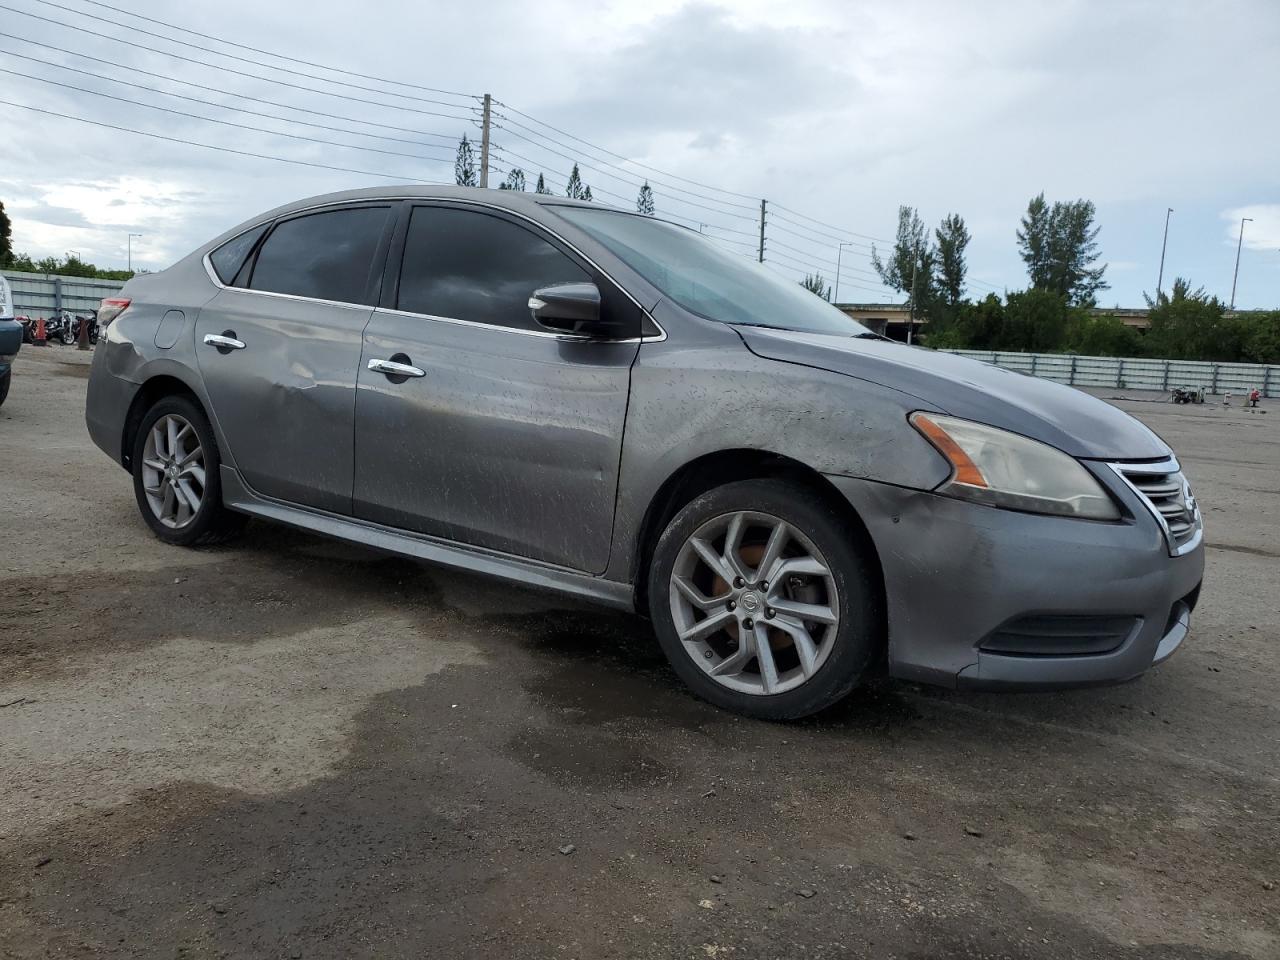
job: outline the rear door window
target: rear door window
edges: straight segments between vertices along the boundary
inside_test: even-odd
[[[310,214],[281,222],[271,232],[259,250],[249,286],[256,290],[352,304],[373,304],[374,260],[390,208],[384,206],[339,209]]]
[[[420,206],[413,209],[407,231],[399,285],[398,308],[405,311],[525,330],[542,330],[533,320],[527,303],[535,290],[546,285],[594,280],[587,270],[545,237],[532,230],[487,213],[444,207]]]

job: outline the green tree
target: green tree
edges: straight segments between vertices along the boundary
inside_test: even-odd
[[[505,180],[499,186],[499,190],[507,190],[526,191],[526,179],[523,171],[520,167],[515,167],[510,170]]]
[[[1069,304],[1065,296],[1054,291],[1034,287],[1027,290],[1009,294],[1005,308],[1005,321],[997,349],[1044,353],[1058,351],[1064,347],[1071,317]]]
[[[589,185],[584,187],[581,198],[582,199],[589,202],[593,201],[592,191]]]
[[[1145,341],[1151,356],[1171,359],[1232,361],[1239,360],[1244,348],[1238,324],[1227,321],[1225,305],[1215,297],[1206,294],[1203,288],[1192,289],[1185,278],[1176,278],[1169,293],[1159,293],[1157,302],[1147,296],[1149,326]]]
[[[552,191],[546,186],[544,175],[540,172],[538,178],[534,193],[542,195],[551,195]]]
[[[882,260],[873,244],[872,251],[872,265],[885,285],[906,295],[916,321],[934,322],[937,318],[936,251],[927,243],[924,224],[915,209],[905,205],[899,207],[898,227],[894,247],[886,259]]]
[[[12,231],[11,222],[5,210],[3,202],[0,200],[0,267],[8,267],[11,263],[13,257],[12,242]]]
[[[573,167],[566,186],[566,196],[573,199],[586,199],[584,195],[585,189],[580,173],[578,164],[574,163]]]
[[[820,273],[816,273],[811,275],[806,274],[804,280],[800,282],[801,286],[825,300],[830,301],[832,289],[830,285],[826,283]]]
[[[1248,362],[1267,364],[1280,364],[1280,311],[1242,313],[1235,316],[1232,320],[1237,327],[1238,337],[1241,346],[1242,359]]]
[[[655,213],[655,205],[653,192],[646,179],[639,191],[636,203],[636,209],[638,213],[652,217]]]
[[[465,132],[458,146],[455,161],[455,183],[460,186],[477,186],[479,182],[475,164],[474,150]]]
[[[1088,200],[1055,201],[1051,207],[1046,203],[1043,192],[1031,200],[1016,234],[1020,253],[1027,267],[1031,287],[1061,294],[1073,305],[1093,305],[1097,292],[1109,287],[1104,278],[1106,265],[1095,266],[1100,256],[1097,238],[1101,228],[1095,225],[1096,210],[1094,204]]]
[[[1141,335],[1137,329],[1126,324],[1114,314],[1094,315],[1087,310],[1080,310],[1070,323],[1067,345],[1069,352],[1087,356],[1134,357],[1142,355],[1145,346]]]
[[[956,214],[950,214],[942,220],[935,232],[938,267],[938,284],[943,300],[953,312],[958,308],[964,297],[967,268],[965,252],[971,238],[963,218]]]

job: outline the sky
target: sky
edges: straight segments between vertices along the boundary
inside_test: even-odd
[[[963,215],[973,235],[968,254],[971,297],[1026,287],[1014,233],[1031,196],[1094,201],[1109,286],[1099,304],[1138,307],[1156,287],[1167,208],[1171,208],[1163,287],[1178,275],[1228,301],[1241,221],[1246,216],[1235,305],[1242,308],[1280,308],[1280,3],[1275,0],[1056,0],[1052,3],[651,0],[586,4],[569,0],[379,3],[365,19],[349,2],[283,0],[180,5],[152,0],[0,0],[0,144],[0,198],[13,221],[14,247],[35,257],[73,252],[103,267],[125,267],[131,242],[133,267],[159,270],[227,228],[277,204],[348,187],[415,181],[451,182],[458,137],[479,138],[480,94],[494,97],[492,182],[516,165],[561,191],[574,159],[598,201],[629,207],[647,177],[659,212],[753,256],[759,229],[759,198],[767,198],[766,261],[792,280],[816,269],[832,280],[840,263],[839,301],[901,301],[877,282],[869,247],[893,238],[899,204],[913,205],[931,227],[950,212]]]

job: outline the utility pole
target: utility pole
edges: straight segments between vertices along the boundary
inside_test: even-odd
[[[483,97],[482,132],[481,149],[481,167],[479,179],[479,187],[488,188],[489,157],[490,151],[491,95],[487,93]]]
[[[1169,221],[1173,208],[1167,208],[1166,221],[1164,232],[1164,238],[1162,244],[1162,251],[1158,278],[1157,291],[1157,295],[1155,299],[1155,303],[1157,307],[1159,306],[1162,283],[1163,267],[1165,259]]]
[[[765,241],[765,229],[767,206],[767,201],[762,198],[760,206],[760,221],[759,236],[758,259],[760,263],[764,263]]]
[[[906,344],[912,345],[915,319],[916,295],[916,286],[917,272],[919,260],[919,251],[917,246],[913,260],[910,300],[909,319]]]
[[[1252,218],[1242,218],[1240,227],[1237,250],[1237,254],[1233,276],[1233,284],[1230,305],[1229,309],[1234,310],[1234,305],[1240,258],[1244,225],[1245,222],[1252,222]]]
[[[833,296],[833,301],[838,304],[839,300],[838,295],[840,278],[842,250],[844,245],[852,245],[851,242],[840,242],[838,246],[837,266],[835,282],[835,290]]]
[[[133,238],[140,238],[144,235],[137,233],[129,233],[127,238],[128,254],[128,268],[131,273],[132,271],[131,246]]]

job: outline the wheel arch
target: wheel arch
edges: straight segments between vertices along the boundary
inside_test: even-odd
[[[863,520],[854,508],[822,474],[798,460],[764,450],[739,448],[716,451],[699,456],[678,468],[661,484],[645,511],[633,549],[633,575],[635,607],[643,615],[648,616],[648,574],[653,552],[662,533],[675,515],[687,504],[705,492],[733,481],[772,478],[786,480],[808,488],[823,497],[847,524],[851,532],[860,542],[873,569],[879,610],[883,617],[886,590],[883,571],[878,551]]]
[[[124,422],[121,439],[121,463],[127,470],[132,471],[132,453],[138,430],[148,410],[157,402],[165,397],[178,395],[188,397],[208,416],[208,411],[196,391],[182,379],[170,373],[153,375],[143,383],[132,400]]]

